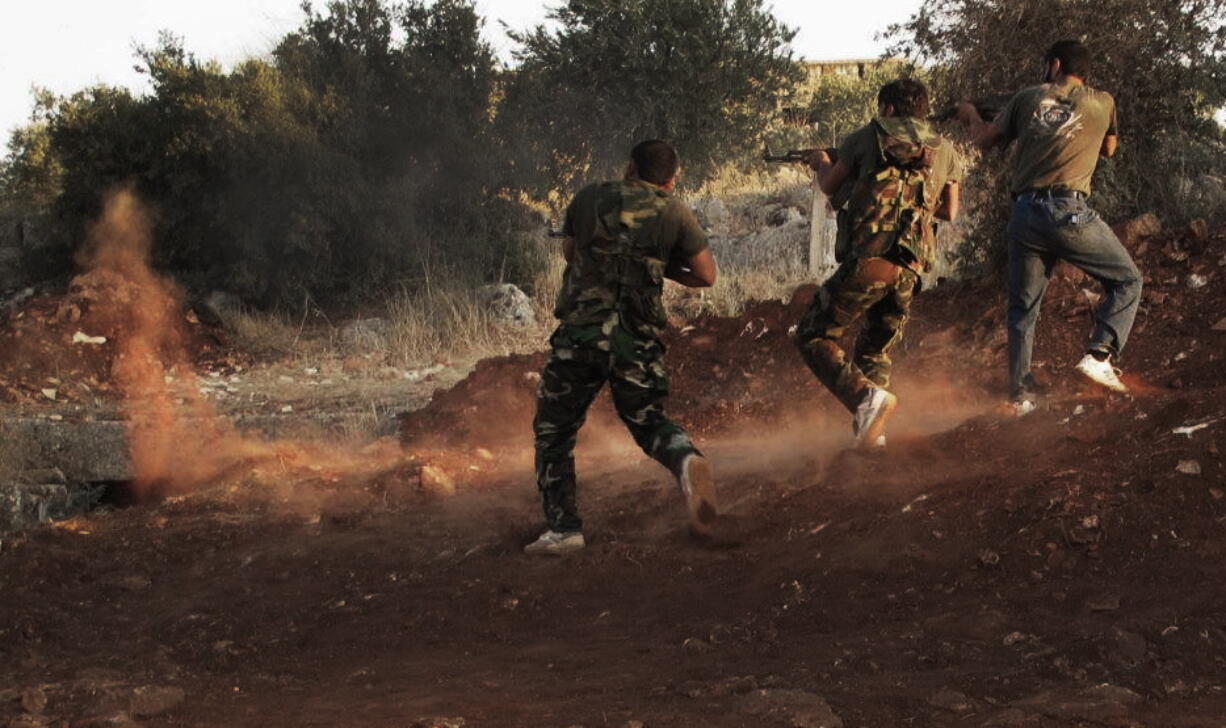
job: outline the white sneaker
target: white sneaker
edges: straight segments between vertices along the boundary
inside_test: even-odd
[[[853,430],[856,446],[862,448],[884,446],[883,434],[886,422],[897,404],[897,397],[884,389],[871,388],[868,395],[855,411],[853,422]]]
[[[1088,352],[1076,365],[1076,370],[1094,382],[1117,392],[1127,392],[1128,388],[1119,378],[1120,370],[1112,366],[1110,359],[1100,360]]]
[[[713,527],[718,514],[718,509],[712,472],[709,461],[695,452],[685,457],[682,463],[679,484],[686,501],[690,528],[695,533],[702,536],[713,536]]]
[[[581,531],[563,532],[556,532],[552,530],[546,530],[537,540],[525,546],[523,550],[525,554],[541,554],[558,555],[576,551],[583,549],[586,545],[584,537]]]

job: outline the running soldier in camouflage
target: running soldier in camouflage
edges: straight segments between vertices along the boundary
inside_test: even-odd
[[[955,151],[922,118],[928,114],[927,90],[919,82],[903,79],[886,84],[878,95],[880,116],[842,141],[836,163],[821,151],[811,160],[823,191],[834,197],[846,183],[852,187],[835,250],[841,266],[824,284],[798,325],[796,342],[807,364],[819,379],[853,415],[853,433],[860,447],[884,446],[884,427],[898,400],[890,391],[891,350],[901,339],[913,296],[920,289],[920,275],[932,269],[935,257],[932,218],[953,220],[959,203],[958,181],[960,173]],[[847,328],[863,314],[866,320],[856,341],[853,358],[849,362],[840,344]]]
[[[639,446],[676,476],[689,506],[691,529],[706,535],[716,514],[711,469],[683,429],[664,414],[663,402],[669,392],[660,338],[667,321],[661,297],[665,277],[693,287],[711,286],[717,273],[704,233],[686,206],[671,193],[678,168],[677,152],[665,142],[653,140],[635,146],[625,180],[591,185],[578,193],[568,208],[563,229],[567,266],[555,314],[561,323],[551,337],[551,354],[542,374],[534,423],[537,481],[542,497],[547,531],[524,550],[529,553],[559,553],[583,547],[582,524],[576,505],[577,486],[573,450],[588,409],[605,382],[609,383],[615,407]]]

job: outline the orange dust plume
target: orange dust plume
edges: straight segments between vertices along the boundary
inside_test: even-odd
[[[101,217],[91,229],[79,261],[90,279],[104,283],[113,294],[101,304],[108,309],[101,313],[114,322],[118,349],[111,369],[123,400],[136,493],[147,496],[182,492],[230,477],[258,479],[274,471],[280,481],[296,472],[355,474],[385,472],[408,458],[398,447],[365,448],[360,454],[327,444],[297,441],[273,441],[240,433],[201,393],[188,350],[181,291],[171,280],[152,271],[149,261],[152,242],[152,214],[129,187],[121,187],[108,194]]]

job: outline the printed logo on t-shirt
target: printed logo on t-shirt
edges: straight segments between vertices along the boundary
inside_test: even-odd
[[[1057,136],[1070,138],[1083,128],[1081,113],[1077,113],[1071,100],[1054,98],[1045,98],[1040,101],[1035,111],[1031,126],[1033,132],[1045,136]]]

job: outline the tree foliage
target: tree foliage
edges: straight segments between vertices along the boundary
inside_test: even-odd
[[[153,89],[147,96],[100,85],[63,98],[42,94],[31,124],[15,133],[0,171],[3,204],[26,214],[48,212],[56,231],[51,249],[37,251],[41,270],[49,274],[63,273],[107,189],[132,181],[158,212],[156,262],[196,288],[221,287],[263,304],[363,298],[391,286],[415,287],[436,279],[500,279],[528,283],[539,266],[539,246],[529,243],[544,223],[525,203],[526,195],[559,199],[590,175],[611,173],[639,137],[662,136],[678,140],[692,177],[702,178],[729,150],[749,149],[764,120],[775,112],[777,94],[797,76],[786,45],[792,36],[757,0],[574,0],[554,10],[557,32],[538,28],[521,36],[520,68],[502,72],[481,34],[482,21],[471,0],[333,0],[320,9],[304,2],[302,22],[264,59],[250,59],[229,70],[194,56],[180,38],[167,34],[137,55]]]
[[[1224,134],[1213,115],[1226,104],[1226,0],[925,0],[919,11],[906,22],[891,28],[892,50],[930,67],[938,97],[968,98],[1018,89],[1042,82],[1044,51],[1059,39],[1081,39],[1093,54],[1093,70],[1087,82],[1112,93],[1117,102],[1121,147],[1116,159],[1101,163],[1095,181],[1095,206],[1114,219],[1153,210],[1171,222],[1222,214]],[[993,153],[970,178],[967,191],[993,190],[983,203],[995,206],[969,238],[971,259],[997,258],[1006,198],[1000,172],[1004,167]]]
[[[514,53],[520,65],[507,84],[500,116],[505,137],[517,140],[518,148],[507,151],[518,164],[517,173],[553,189],[568,188],[583,176],[613,173],[624,161],[626,150],[638,140],[653,137],[673,140],[683,157],[686,184],[697,184],[711,175],[721,161],[756,146],[766,121],[776,112],[780,96],[802,77],[788,45],[796,32],[780,23],[761,0],[568,0],[549,13],[554,24],[511,35],[522,46]]]

